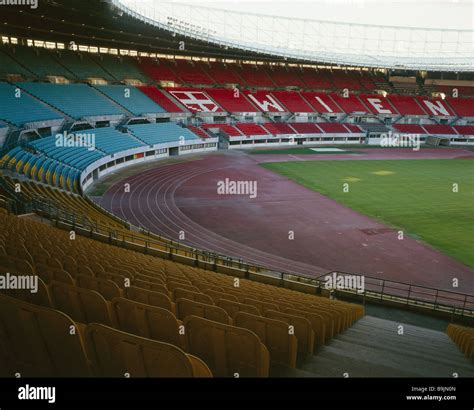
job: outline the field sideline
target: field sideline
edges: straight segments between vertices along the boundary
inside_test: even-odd
[[[318,192],[337,201],[342,204],[391,226],[401,229],[408,234],[427,243],[466,264],[474,267],[474,159],[444,159],[442,160],[421,160],[301,161],[296,161],[260,164],[265,168],[278,173],[310,189]],[[348,189],[344,193],[344,183]],[[458,193],[454,190],[457,183]]]

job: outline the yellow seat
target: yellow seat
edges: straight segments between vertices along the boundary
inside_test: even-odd
[[[297,351],[297,339],[295,335],[290,333],[290,326],[283,321],[268,318],[239,311],[234,318],[234,325],[240,327],[248,329],[252,331],[259,337],[261,341],[267,348],[270,354],[270,361],[273,363],[282,364],[294,368],[296,367]]]
[[[203,361],[188,354],[179,348],[173,345],[137,336],[98,324],[91,324],[86,327],[86,339],[87,351],[90,357],[94,375],[100,377],[212,377],[212,373]]]
[[[248,330],[194,316],[188,316],[184,321],[188,351],[205,361],[211,370],[214,376],[223,377],[268,377],[269,371],[269,353],[256,334]]]
[[[180,324],[174,315],[168,310],[123,298],[114,298],[111,302],[117,325],[119,329],[133,334],[155,340],[172,344],[181,348],[185,349],[185,340],[180,333]]]
[[[204,318],[220,323],[227,324],[231,324],[231,321],[226,311],[218,306],[212,305],[207,304],[183,298],[176,299],[176,306],[177,316],[180,320],[184,320],[188,316],[192,316],[192,315]]]
[[[0,365],[0,375],[6,377],[13,377],[17,372],[23,377],[86,377],[91,375],[88,361],[79,328],[73,320],[63,313],[55,310],[34,305],[0,294]]]

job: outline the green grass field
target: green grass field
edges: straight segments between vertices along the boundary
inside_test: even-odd
[[[306,147],[281,148],[273,149],[257,149],[247,152],[252,155],[272,154],[289,155],[297,155],[306,154],[319,155],[338,154],[361,153],[356,151],[350,151],[348,148],[350,147],[341,147],[343,146],[335,147],[315,147],[318,148],[338,148],[345,151],[335,152],[318,152]],[[363,146],[358,146],[358,148],[366,148]]]
[[[308,188],[321,193],[359,212],[375,218],[390,226],[403,229],[408,234],[424,241],[438,249],[470,266],[474,266],[474,160],[469,159],[447,160],[397,160],[343,161],[301,161],[261,164],[266,168],[285,176]],[[344,183],[348,184],[349,192],[343,192]],[[453,184],[458,184],[458,192],[453,192]]]

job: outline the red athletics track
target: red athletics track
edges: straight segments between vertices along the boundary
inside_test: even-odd
[[[474,270],[418,241],[408,237],[400,242],[396,233],[385,226],[334,201],[259,166],[258,162],[300,160],[422,159],[473,157],[473,153],[462,149],[423,149],[417,152],[407,149],[364,149],[359,154],[273,155],[248,155],[241,152],[221,152],[202,156],[198,159],[161,166],[125,179],[111,187],[97,202],[107,209],[136,225],[144,226],[154,232],[178,240],[179,231],[185,231],[187,244],[240,258],[275,270],[315,276],[334,270],[358,273],[381,278],[448,290],[452,290],[452,277],[459,278],[459,292],[474,294]],[[233,180],[256,180],[258,184],[258,196],[254,199],[241,195],[217,195],[217,182],[226,178]],[[126,182],[130,183],[131,193],[125,193],[123,187]],[[294,240],[288,240],[289,231],[294,231]]]

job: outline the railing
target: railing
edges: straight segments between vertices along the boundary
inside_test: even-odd
[[[125,228],[114,229],[96,221],[92,221],[84,215],[79,216],[70,210],[59,207],[55,202],[45,199],[34,198],[23,204],[23,208],[36,213],[41,217],[45,217],[57,225],[60,222],[69,226],[73,229],[78,228],[85,230],[90,234],[100,234],[116,244],[136,244],[142,246],[145,253],[151,250],[157,250],[172,255],[182,256],[213,265],[220,265],[242,270],[247,273],[254,273],[275,278],[284,287],[286,282],[295,282],[315,288],[313,293],[319,293],[323,289],[328,289],[326,284],[328,276],[343,276],[343,287],[334,286],[331,288],[338,294],[351,295],[365,301],[375,300],[383,302],[394,302],[399,305],[410,305],[470,318],[474,318],[474,295],[438,289],[346,272],[330,272],[315,278],[299,274],[272,271],[265,267],[247,263],[242,260],[212,252],[193,248],[168,239],[151,238],[145,235],[136,235]],[[14,205],[18,204],[20,200],[14,200]],[[345,286],[350,283],[354,286]]]
[[[158,250],[173,255],[178,255],[213,264],[218,264],[247,271],[258,272],[263,268],[248,264],[241,260],[208,251],[196,249],[170,240],[160,240],[142,235],[136,235],[125,229],[114,229],[96,221],[92,221],[83,215],[79,216],[69,210],[58,207],[54,202],[35,198],[31,200],[31,211],[50,220],[54,223],[62,222],[68,225],[73,229],[77,227],[85,230],[92,234],[98,234],[108,238],[116,243],[129,243],[143,246],[146,253],[149,250]]]
[[[351,294],[365,300],[393,301],[401,305],[419,306],[428,309],[447,312],[452,314],[474,318],[474,295],[465,294],[458,292],[439,289],[383,279],[363,275],[344,272],[331,272],[331,273],[319,276],[316,280],[321,288],[328,288],[327,283],[329,283],[328,276],[332,279],[336,277],[342,277],[341,282],[344,284],[340,287],[331,284],[333,289],[337,292]],[[357,285],[363,284],[362,288]]]

